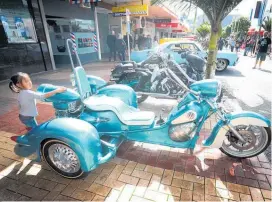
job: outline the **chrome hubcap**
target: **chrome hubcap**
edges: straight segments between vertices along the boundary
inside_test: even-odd
[[[241,141],[240,141],[230,132],[227,133],[227,138],[223,143],[222,148],[228,153],[234,156],[241,157],[253,156],[258,153],[264,148],[267,143],[268,139],[268,136],[266,131],[263,127],[255,126],[250,126],[240,125],[235,127],[236,129],[242,136],[245,140],[247,142],[243,144]]]
[[[62,144],[54,144],[50,146],[48,150],[49,157],[53,164],[59,169],[64,172],[69,173],[74,173],[80,170],[80,164],[77,156],[73,150],[67,146]]]
[[[219,70],[223,70],[226,66],[226,61],[224,60],[218,60],[217,63],[217,69]]]

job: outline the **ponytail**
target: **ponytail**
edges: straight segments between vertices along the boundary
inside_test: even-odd
[[[23,79],[24,78],[29,75],[25,74],[27,73],[18,72],[17,74],[12,76],[10,79],[11,80],[9,84],[9,88],[15,93],[19,93],[20,92],[20,88],[15,84],[19,84],[17,83],[21,84]]]

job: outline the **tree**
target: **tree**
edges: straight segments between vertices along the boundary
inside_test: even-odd
[[[235,28],[236,30],[239,34],[239,35],[243,35],[248,32],[249,26],[250,28],[251,23],[249,19],[245,17],[241,17],[235,22],[236,24]]]
[[[226,38],[230,36],[231,32],[231,25],[226,26],[223,30],[222,35],[223,38]]]
[[[221,29],[222,31],[221,24],[222,20],[243,0],[159,0],[155,1],[155,0],[151,3],[162,3],[168,1],[166,2],[172,3],[176,2],[193,4],[203,10],[203,11],[209,20],[211,25],[211,32],[209,45],[208,52],[207,63],[206,74],[206,78],[213,78],[215,73],[216,58],[217,50],[217,43],[220,31]]]
[[[204,39],[210,34],[210,29],[211,31],[210,25],[208,23],[204,23],[200,25],[197,29],[197,31],[201,38]]]
[[[268,17],[269,18],[265,18],[267,19],[263,21],[262,26],[263,27],[265,31],[271,32],[271,29],[272,19]]]

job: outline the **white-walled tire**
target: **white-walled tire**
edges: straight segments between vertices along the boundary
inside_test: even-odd
[[[217,61],[216,67],[216,71],[221,72],[226,70],[228,66],[229,63],[227,59],[218,58]]]

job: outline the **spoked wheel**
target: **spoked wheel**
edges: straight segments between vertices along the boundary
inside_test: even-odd
[[[269,145],[271,141],[271,132],[269,128],[259,127],[261,126],[255,126],[239,125],[235,127],[236,129],[246,141],[245,145],[233,135],[231,131],[227,132],[227,137],[224,141],[222,146],[220,149],[222,152],[232,157],[241,158],[247,158],[255,156],[263,152]]]
[[[226,69],[228,65],[228,61],[225,59],[217,59],[217,62],[216,69],[218,72],[222,72],[222,71],[226,70]]]
[[[45,160],[52,169],[64,177],[69,178],[77,178],[81,176],[82,176],[83,172],[81,168],[80,162],[78,157],[74,150],[65,143],[61,141],[57,140],[49,140],[43,145],[42,150],[42,154]]]

